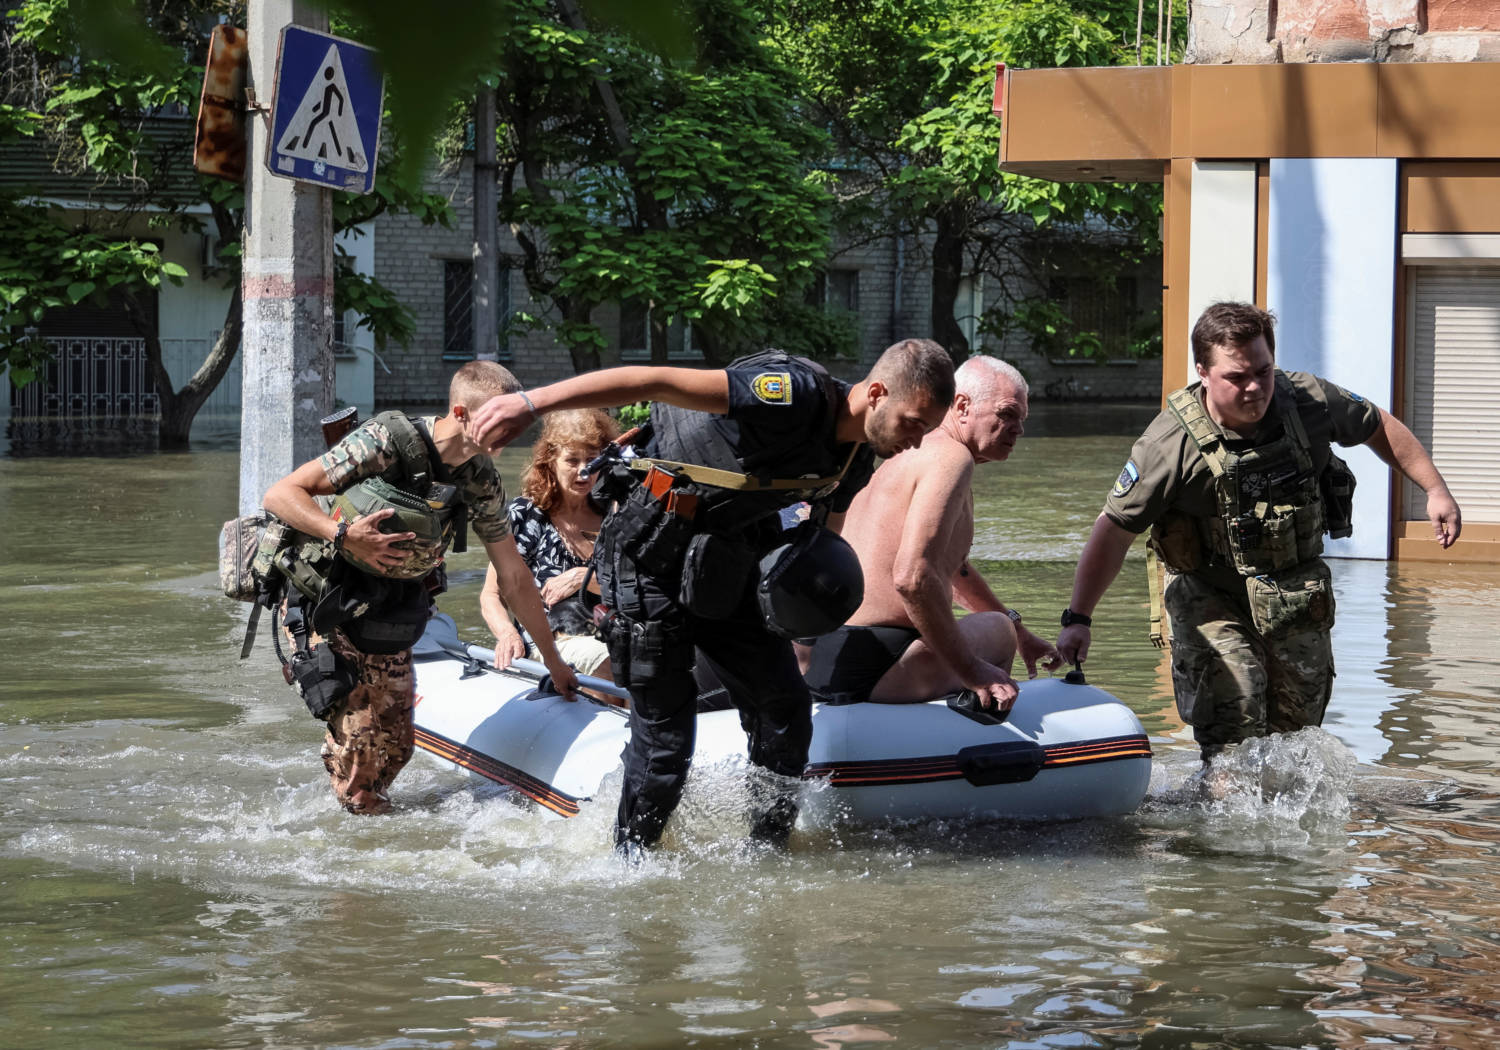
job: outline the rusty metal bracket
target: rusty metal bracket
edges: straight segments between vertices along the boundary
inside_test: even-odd
[[[243,110],[262,114],[267,120],[272,111],[272,106],[261,102],[257,98],[253,87],[247,86],[244,91],[246,101]]]

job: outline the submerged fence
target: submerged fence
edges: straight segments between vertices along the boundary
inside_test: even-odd
[[[15,419],[92,421],[96,422],[154,418],[160,411],[160,396],[148,369],[144,342],[141,338],[85,336],[49,336],[44,339],[52,353],[51,360],[33,382],[9,390],[11,414]],[[207,357],[217,336],[216,332],[207,339],[162,339],[163,363],[175,388],[186,382]],[[241,369],[231,367],[200,411],[207,414],[238,413],[241,402]]]

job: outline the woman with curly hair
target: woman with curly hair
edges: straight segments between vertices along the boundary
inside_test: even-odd
[[[591,500],[592,477],[579,478],[580,470],[620,433],[617,422],[605,412],[595,408],[551,413],[544,417],[541,432],[522,480],[522,495],[511,501],[507,508],[513,536],[538,585],[560,655],[579,672],[607,678],[611,675],[607,646],[598,636],[592,615],[594,601],[584,588],[602,519],[602,512]],[[535,643],[524,636],[501,601],[496,573],[489,570],[481,595],[481,613],[496,639],[496,663],[502,666],[517,657],[537,654]]]

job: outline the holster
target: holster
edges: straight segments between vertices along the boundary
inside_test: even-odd
[[[696,654],[682,625],[659,620],[637,621],[611,610],[603,619],[600,628],[609,649],[612,672],[616,680],[630,687],[647,685],[664,673],[689,670]]]
[[[348,664],[326,641],[311,645],[306,619],[299,603],[288,603],[285,624],[294,639],[293,653],[283,664],[283,675],[287,682],[295,688],[314,718],[326,721],[355,686],[355,674]]]

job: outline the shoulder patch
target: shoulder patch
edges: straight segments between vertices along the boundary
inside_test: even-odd
[[[1128,493],[1139,479],[1139,470],[1132,460],[1128,460],[1117,479],[1112,489],[1112,496],[1121,497]]]
[[[1345,390],[1345,394],[1354,402],[1363,404],[1365,400],[1363,397],[1351,391]]]
[[[780,404],[789,405],[792,401],[791,381],[790,374],[785,372],[769,373],[758,374],[751,382],[751,389],[758,400],[768,404]]]

